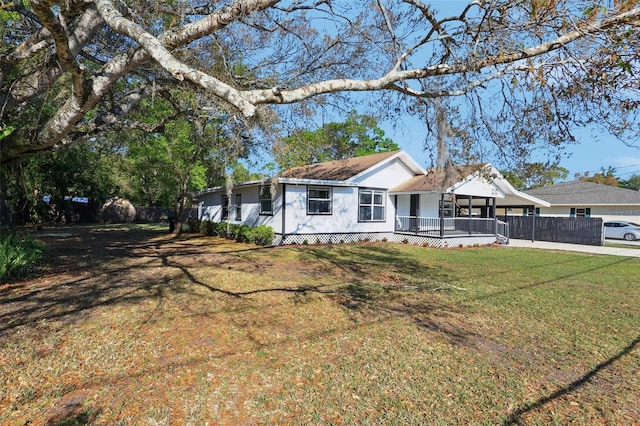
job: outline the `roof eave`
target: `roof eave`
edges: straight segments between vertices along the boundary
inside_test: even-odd
[[[330,186],[349,187],[354,186],[354,183],[348,181],[336,180],[313,179],[299,178],[287,178],[281,177],[278,179],[278,183],[290,184],[297,185],[313,185]]]

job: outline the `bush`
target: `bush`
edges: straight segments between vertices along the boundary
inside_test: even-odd
[[[271,245],[275,236],[272,228],[268,226],[264,225],[260,225],[252,229],[253,235],[253,241],[256,245],[265,246]]]
[[[189,232],[194,233],[199,233],[201,230],[201,223],[202,222],[197,219],[193,218],[189,218],[187,222],[187,223],[189,227]]]
[[[26,273],[32,265],[36,263],[41,258],[42,252],[42,246],[36,242],[29,238],[20,239],[13,231],[9,231],[4,229],[0,229],[0,279],[2,279]]]
[[[226,222],[221,222],[217,224],[217,228],[216,235],[217,235],[224,238],[232,238],[229,236],[233,235],[233,229],[234,225]]]
[[[218,225],[214,222],[210,221],[203,221],[201,225],[201,232],[208,236],[212,236],[215,235],[216,225]]]
[[[271,245],[274,237],[274,233],[271,227],[264,225],[260,225],[253,228],[247,225],[234,224],[225,222],[221,222],[203,221],[201,225],[201,232],[208,236],[217,236],[234,240],[238,242],[266,246]]]
[[[234,229],[234,238],[237,242],[246,243],[253,243],[254,239],[253,235],[252,228],[246,225],[237,225]]]

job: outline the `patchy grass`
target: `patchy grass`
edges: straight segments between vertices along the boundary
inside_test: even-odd
[[[33,279],[0,285],[0,424],[432,424],[634,424],[640,416],[640,284],[640,259],[498,247],[443,250],[392,244],[373,244],[269,248],[242,245],[215,238],[188,235],[174,239],[158,227],[65,227],[66,238],[46,237],[49,266]]]

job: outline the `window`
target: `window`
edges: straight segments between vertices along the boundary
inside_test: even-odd
[[[222,195],[221,198],[221,220],[228,220],[229,216],[229,209],[228,211],[229,203],[229,199],[227,195]]]
[[[440,200],[439,203],[439,208],[442,213],[442,217],[447,218],[455,217],[453,215],[453,211],[454,203],[451,201],[444,200]]]
[[[366,221],[385,221],[385,204],[386,192],[381,190],[366,190],[362,189],[359,193],[359,221],[363,222]]]
[[[242,219],[242,198],[241,194],[236,194],[235,201],[236,199],[235,208],[235,220],[237,221],[241,221]]]
[[[307,214],[331,214],[331,188],[327,187],[308,187],[308,201]]]
[[[259,194],[260,212],[261,215],[273,215],[272,199],[271,194],[271,190],[269,186],[261,186],[259,190]]]
[[[570,211],[570,217],[590,217],[591,213],[591,208],[571,208]]]

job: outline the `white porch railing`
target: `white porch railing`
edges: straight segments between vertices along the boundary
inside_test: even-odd
[[[473,235],[477,234],[488,235],[500,235],[508,240],[508,224],[492,218],[459,217],[442,219],[435,217],[403,216],[396,216],[396,224],[395,228],[396,232],[403,232],[427,235],[432,236],[442,236]]]

